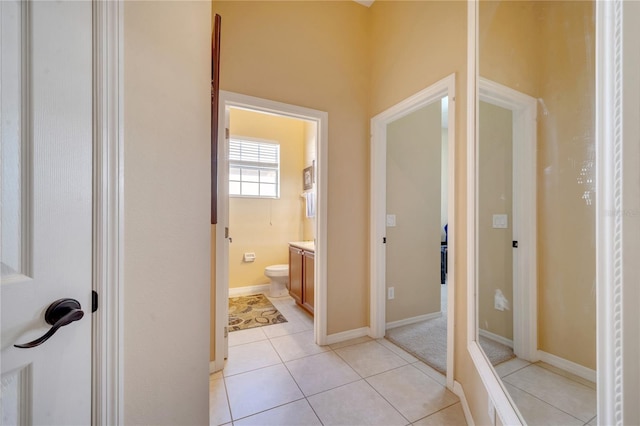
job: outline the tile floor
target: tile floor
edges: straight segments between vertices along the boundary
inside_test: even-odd
[[[270,299],[287,319],[285,323],[229,333],[229,356],[224,371],[210,375],[210,424],[242,426],[253,425],[351,425],[467,425],[458,397],[446,389],[444,376],[384,339],[375,340],[365,337],[322,347],[313,342],[313,320],[288,297]]]
[[[594,383],[573,375],[543,362],[539,362],[532,364],[516,358],[496,366],[496,370],[524,418],[529,425],[597,425],[596,412],[596,387]]]

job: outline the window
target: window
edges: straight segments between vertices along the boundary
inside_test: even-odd
[[[279,198],[279,144],[260,141],[254,141],[232,138],[229,143],[229,196],[268,198]]]

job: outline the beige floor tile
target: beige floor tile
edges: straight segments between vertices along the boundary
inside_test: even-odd
[[[409,422],[401,415],[368,384],[363,380],[308,397],[309,402],[324,425],[379,425],[384,426],[405,425]]]
[[[314,327],[309,327],[306,323],[296,320],[298,319],[294,316],[283,313],[288,322],[284,323],[276,324],[263,327],[265,335],[270,339],[281,336],[299,333],[305,331],[311,330]]]
[[[288,361],[319,353],[330,350],[327,346],[320,346],[314,343],[314,334],[313,330],[303,332],[279,337],[271,338],[271,342],[283,361]]]
[[[362,379],[349,365],[333,352],[326,352],[320,354],[314,355],[291,361],[286,363],[288,369],[306,396],[311,395]]]
[[[233,421],[303,398],[303,395],[284,365],[281,364],[232,376],[225,379]]]
[[[506,388],[528,425],[533,426],[560,425],[566,426],[575,425],[583,425],[584,422],[525,392],[509,384],[505,384]]]
[[[493,367],[501,378],[506,376],[519,370],[531,364],[526,361],[519,358],[513,358],[509,360],[498,365]]]
[[[267,338],[263,330],[264,327],[256,327],[249,329],[229,332],[228,337],[229,347],[237,346],[240,345],[259,341],[266,340]]]
[[[456,403],[414,423],[413,426],[465,426],[467,424],[462,407],[460,403]]]
[[[221,425],[231,421],[231,417],[224,380],[221,377],[220,379],[210,380],[209,396],[210,420],[210,425],[213,426]]]
[[[335,352],[342,358],[359,374],[363,377],[366,377],[408,364],[407,362],[397,355],[377,342],[378,341],[372,341],[337,349]]]
[[[367,382],[398,410],[404,417],[413,422],[434,413],[459,401],[458,397],[414,366],[408,365],[367,378]]]
[[[231,347],[229,349],[229,355],[223,373],[225,377],[252,370],[281,363],[281,359],[268,340]]]
[[[235,421],[233,426],[321,426],[322,424],[306,400],[302,399],[249,417]]]
[[[569,379],[582,384],[592,389],[596,390],[597,388],[595,382],[588,380],[559,368],[551,365],[544,362],[536,362],[535,365],[548,370],[565,377]]]
[[[418,359],[393,343],[386,339],[382,338],[383,339],[377,339],[378,343],[379,343],[389,349],[393,352],[398,355],[405,360],[410,363],[414,363],[420,361]]]
[[[590,421],[596,414],[596,391],[583,385],[535,365],[530,365],[504,378],[503,381],[524,391],[585,422]]]
[[[438,383],[446,387],[446,376],[441,373],[433,368],[426,364],[421,361],[416,362],[412,364],[412,365],[428,375]]]
[[[597,420],[597,416],[593,418],[588,424],[590,426],[597,426],[598,424]]]
[[[344,347],[350,346],[356,344],[368,342],[374,340],[367,336],[364,336],[344,341],[329,345],[330,348],[334,350],[337,349]]]

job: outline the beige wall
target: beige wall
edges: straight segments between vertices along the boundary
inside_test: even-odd
[[[352,1],[328,2],[279,2],[213,1],[214,12],[222,16],[223,33],[221,51],[221,89],[311,108],[328,112],[329,121],[328,148],[328,187],[327,288],[328,306],[327,330],[329,334],[368,326],[368,216],[368,166],[369,88],[368,9]]]
[[[301,240],[303,235],[304,200],[301,196],[302,190],[302,176],[305,141],[305,124],[302,120],[238,109],[231,109],[230,118],[230,136],[253,138],[280,143],[280,195],[278,199],[229,197],[229,228],[233,243],[229,245],[229,287],[233,288],[269,283],[268,278],[264,274],[265,266],[288,263],[288,242]],[[255,262],[243,262],[244,252],[253,252],[256,256]]]
[[[130,425],[208,425],[208,396],[210,241],[209,207],[210,185],[210,125],[209,112],[211,8],[207,2],[142,2],[128,1],[123,3],[124,13],[124,98],[124,218],[124,339],[123,343],[124,381],[124,423]]]
[[[535,7],[535,1],[500,1],[490,0],[479,2],[478,31],[478,61],[479,75],[534,97],[538,97],[541,69],[539,61],[539,52],[544,47],[540,42],[539,16]]]
[[[538,125],[539,142],[538,159],[538,239],[540,243],[538,252],[539,300],[539,345],[540,349],[592,369],[596,369],[595,216],[595,53],[594,2],[569,2],[543,3],[540,8],[545,24],[540,30],[545,48],[541,52],[541,64],[545,78],[541,81],[539,95],[544,101],[549,113],[539,116]]]
[[[593,186],[595,160],[594,131],[595,66],[594,3],[585,1],[529,2],[480,2],[480,75],[543,100],[545,106],[538,109],[538,214],[538,329],[539,349],[592,369],[596,368],[595,255],[595,212]]]
[[[391,123],[387,126],[386,173],[386,212],[396,216],[396,226],[386,228],[386,287],[394,287],[395,299],[386,301],[386,322],[392,322],[440,311],[440,243],[441,149],[442,141],[441,118],[441,103],[437,101]]]
[[[513,249],[511,245],[513,233],[513,221],[512,210],[513,200],[512,177],[513,170],[512,163],[512,111],[481,101],[479,105],[478,176],[479,184],[478,207],[478,328],[511,340],[513,339],[513,313],[511,309],[501,311],[494,309],[494,299],[496,290],[500,290],[511,305],[513,298]],[[508,228],[493,229],[493,214],[506,214],[508,219]]]

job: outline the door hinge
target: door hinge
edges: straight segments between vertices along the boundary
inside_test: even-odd
[[[228,139],[230,138],[230,133],[229,128],[225,128],[225,138]]]
[[[227,338],[228,336],[228,328],[226,325],[224,328],[224,338]]]
[[[92,313],[96,312],[98,309],[98,294],[96,291],[92,291]]]
[[[386,237],[383,237],[383,244],[386,244]]]
[[[514,248],[518,248],[518,241],[512,241],[512,247]]]

